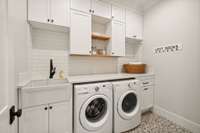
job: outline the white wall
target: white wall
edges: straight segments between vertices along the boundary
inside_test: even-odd
[[[14,0],[8,0],[9,4],[8,5],[8,15],[9,33],[9,40],[15,47],[15,59],[16,77],[16,81],[18,81],[20,80],[18,75],[21,73],[28,73],[30,65],[29,67],[29,54],[31,47],[31,43],[29,40],[30,35],[29,26],[27,22],[27,0],[22,0],[18,1]]]
[[[6,105],[7,100],[5,94],[7,92],[6,87],[6,71],[5,73],[6,67],[6,54],[7,56],[5,49],[6,49],[7,39],[7,4],[5,0],[0,0],[0,18],[2,18],[0,22],[0,51],[1,49],[0,54],[0,60],[1,64],[0,73],[1,73],[0,80],[0,88],[1,86],[0,93],[0,99],[1,97],[0,104],[0,110],[2,110]]]
[[[200,0],[165,0],[156,5],[147,11],[146,12],[144,18],[144,59],[146,63],[150,65],[150,71],[154,71],[156,76],[155,102],[156,106],[160,107],[166,110],[182,117],[183,118],[199,124],[200,124]],[[165,54],[159,54],[155,55],[153,52],[153,48],[164,45],[175,43],[179,43],[183,44],[183,50],[177,52]]]

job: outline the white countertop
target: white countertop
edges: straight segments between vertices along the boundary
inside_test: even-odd
[[[70,83],[77,83],[92,82],[99,81],[114,80],[128,78],[134,78],[146,76],[151,76],[155,75],[153,73],[137,74],[132,74],[121,73],[117,74],[102,74],[86,75],[70,76],[67,78]]]
[[[152,73],[138,74],[134,74],[120,73],[116,73],[114,74],[97,74],[83,75],[69,76],[65,79],[69,82],[68,83],[74,84],[75,83],[79,83],[94,82],[99,81],[114,80],[120,79],[131,78],[136,78],[150,76],[154,76],[154,74]],[[18,88],[21,88],[26,86],[27,84],[32,82],[36,80],[30,80],[30,81],[25,82],[22,84],[18,85]],[[40,81],[38,80],[40,79],[37,80],[35,81]],[[42,78],[41,81],[43,81]]]

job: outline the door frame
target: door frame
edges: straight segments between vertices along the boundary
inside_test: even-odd
[[[1,63],[2,68],[1,68],[3,72],[1,76],[2,76],[2,82],[4,85],[2,84],[1,88],[3,93],[5,97],[1,99],[4,101],[1,103],[2,107],[0,109],[0,132],[5,133],[17,133],[17,121],[15,121],[11,126],[10,123],[10,109],[12,105],[16,105],[15,101],[16,96],[15,93],[16,95],[15,89],[16,91],[15,76],[15,49],[14,44],[9,41],[13,38],[9,38],[9,13],[9,0],[0,0],[0,15],[2,19],[2,20],[0,23],[1,28],[0,35],[0,41],[2,57],[1,57],[2,62]]]

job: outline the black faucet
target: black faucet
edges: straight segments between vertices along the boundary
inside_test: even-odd
[[[56,67],[53,67],[53,59],[50,59],[50,72],[49,79],[53,79],[54,76],[56,72]]]

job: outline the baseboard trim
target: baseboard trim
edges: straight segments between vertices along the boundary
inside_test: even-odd
[[[194,122],[183,117],[176,114],[172,112],[170,112],[165,109],[158,106],[154,106],[154,107],[153,111],[159,115],[164,117],[173,122],[191,131],[194,133],[200,133],[200,124]]]

